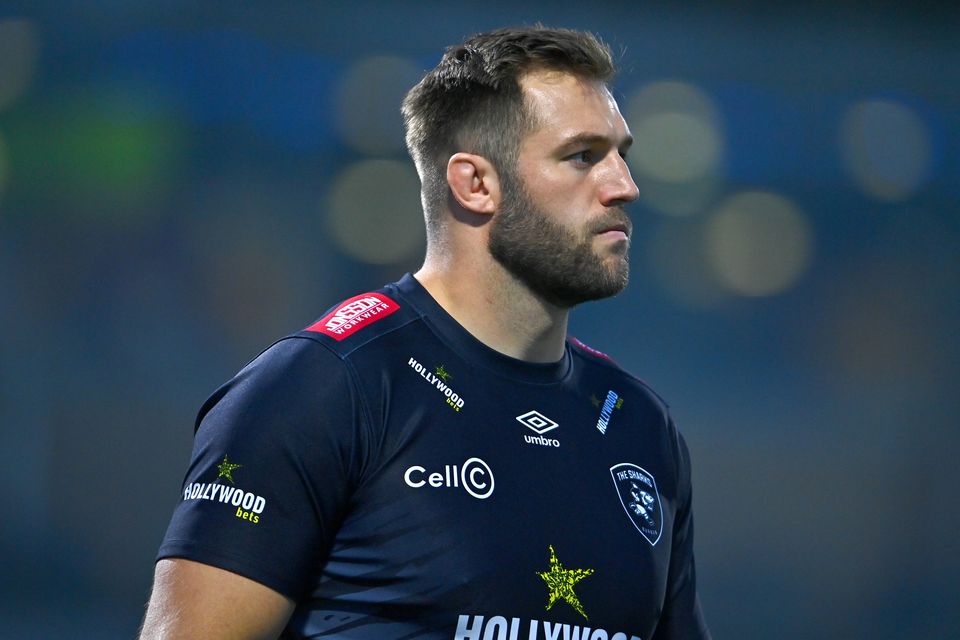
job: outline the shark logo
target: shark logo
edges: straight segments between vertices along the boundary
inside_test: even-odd
[[[639,466],[629,463],[621,463],[609,468],[621,503],[630,521],[651,545],[655,545],[661,537],[663,520],[662,508],[654,477]]]

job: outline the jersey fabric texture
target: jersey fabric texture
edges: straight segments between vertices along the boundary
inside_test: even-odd
[[[191,464],[158,558],[184,557],[241,574],[292,598],[298,605],[282,637],[375,640],[407,638],[499,640],[641,640],[709,638],[696,594],[689,455],[664,403],[648,387],[603,356],[570,338],[559,363],[531,364],[499,354],[469,335],[409,273],[400,281],[336,306],[314,326],[276,342],[215,393],[199,412]]]

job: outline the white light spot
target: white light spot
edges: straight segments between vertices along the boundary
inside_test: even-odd
[[[882,201],[902,201],[910,197],[929,178],[931,166],[931,147],[930,134],[921,118],[910,107],[891,101],[876,100],[861,102],[850,108],[843,119],[840,136],[841,150],[845,165],[856,183],[867,195]]]
[[[670,183],[687,182],[699,179],[717,165],[721,147],[721,141],[718,131],[708,122],[694,115],[686,113],[668,112],[648,115],[639,122],[634,134],[639,143],[636,149],[636,165],[639,171],[655,179]]]
[[[711,193],[721,173],[725,142],[718,110],[709,95],[692,85],[676,81],[663,81],[646,85],[629,100],[625,115],[636,141],[629,156],[631,167],[641,188],[641,198],[658,211],[672,215],[688,215],[702,210],[708,199],[701,197],[687,197],[687,188],[692,187],[695,194],[703,195]]]
[[[392,264],[411,257],[416,251],[422,248],[425,236],[423,218],[420,208],[420,190],[418,176],[410,163],[388,160],[370,160],[353,165],[337,177],[329,193],[327,222],[331,235],[345,253],[361,261],[373,264]]]
[[[39,39],[35,23],[25,19],[0,20],[0,110],[11,104],[25,92],[34,78],[39,50]]]
[[[340,133],[346,143],[359,152],[371,155],[388,155],[404,149],[404,136],[400,105],[405,94],[419,79],[420,73],[414,64],[402,58],[383,56],[362,59],[349,69],[337,96],[338,125]]]
[[[804,214],[786,198],[767,192],[744,192],[730,198],[709,220],[706,234],[707,252],[719,280],[729,290],[743,296],[765,296],[777,294],[794,285],[808,267],[812,249],[812,233]]]
[[[6,187],[9,173],[9,165],[7,148],[2,133],[0,133],[0,201],[2,201],[2,197]]]
[[[707,210],[711,204],[715,202],[722,191],[723,183],[719,177],[707,176],[699,180],[686,183],[669,183],[642,176],[635,177],[644,204],[663,214],[673,217],[693,216]]]

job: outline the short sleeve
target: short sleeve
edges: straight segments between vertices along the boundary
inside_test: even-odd
[[[274,344],[213,395],[200,411],[191,462],[170,524],[157,558],[182,557],[241,574],[297,600],[325,561],[334,535],[358,478],[363,459],[362,408],[347,364],[321,344],[296,336]]]
[[[665,605],[652,640],[710,640],[711,636],[704,619],[697,592],[695,563],[693,547],[694,531],[692,508],[691,466],[688,448],[682,436],[676,431],[677,439],[679,506],[674,523],[673,539]]]

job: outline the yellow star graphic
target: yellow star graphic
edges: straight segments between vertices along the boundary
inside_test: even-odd
[[[584,578],[594,573],[594,569],[587,569],[565,570],[559,561],[551,544],[550,547],[550,571],[536,573],[546,582],[549,592],[550,601],[545,608],[549,611],[557,600],[565,600],[586,619],[589,619],[573,589],[574,585]]]
[[[218,472],[217,479],[224,477],[234,485],[234,481],[232,477],[232,472],[244,465],[230,463],[226,454],[222,462],[217,466]]]
[[[445,382],[452,378],[453,376],[447,372],[442,364],[437,367],[435,371],[436,375],[443,379]]]

